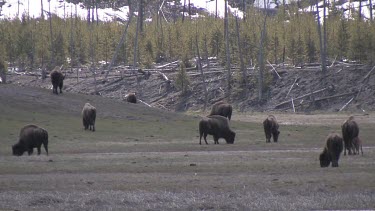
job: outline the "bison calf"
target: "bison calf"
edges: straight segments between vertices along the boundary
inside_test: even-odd
[[[54,94],[58,94],[57,88],[59,87],[60,91],[60,93],[62,93],[63,81],[65,78],[65,76],[59,71],[59,67],[55,67],[53,71],[52,71],[50,75],[52,84],[53,86],[53,92]]]
[[[135,95],[135,93],[129,93],[126,97],[127,102],[132,103],[137,103],[136,93]]]
[[[332,161],[332,167],[338,167],[338,162],[340,155],[343,150],[343,140],[338,134],[334,133],[328,136],[326,140],[326,144],[323,151],[319,156],[320,164],[321,167],[328,167]]]
[[[225,117],[226,117],[230,120],[231,120],[232,110],[232,106],[229,104],[221,101],[216,103],[212,106],[211,113],[210,112],[209,116],[215,115],[219,115]]]
[[[355,121],[353,116],[352,116],[342,124],[342,132],[344,143],[344,155],[346,155],[346,150],[348,150],[348,154],[351,155],[354,150],[353,141],[354,138],[358,137],[359,133],[359,128],[356,122]]]
[[[89,103],[86,103],[83,108],[82,112],[83,124],[85,130],[89,129],[90,130],[95,131],[95,127],[96,113],[96,108]]]
[[[20,156],[26,151],[27,151],[30,156],[33,152],[33,148],[37,148],[39,156],[41,153],[41,146],[43,143],[43,145],[48,156],[48,133],[46,130],[35,125],[26,125],[21,129],[19,138],[19,142],[13,145],[12,147],[12,151],[13,155]]]
[[[269,115],[263,122],[264,130],[266,138],[266,142],[269,143],[272,135],[273,137],[273,141],[276,142],[278,141],[278,136],[279,138],[280,131],[278,130],[279,126],[276,120],[275,116],[271,115]]]
[[[214,141],[215,144],[219,144],[218,140],[220,139],[218,138],[224,138],[228,144],[233,144],[234,142],[235,136],[235,132],[234,132],[229,128],[229,124],[227,119],[224,117],[217,115],[214,115],[203,118],[199,123],[199,126],[200,140],[199,144],[201,144],[201,139],[203,135],[206,144],[208,144],[206,139],[207,135],[213,135]]]

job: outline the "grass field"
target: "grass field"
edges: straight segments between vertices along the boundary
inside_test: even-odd
[[[0,84],[0,209],[37,210],[303,210],[326,209],[375,209],[375,143],[373,138],[375,122],[375,114],[319,114],[309,115],[281,113],[276,115],[279,121],[281,133],[278,143],[266,143],[261,122],[268,115],[264,113],[244,114],[235,112],[231,126],[236,133],[236,139],[234,145],[228,145],[221,139],[219,145],[214,145],[212,137],[209,137],[209,145],[199,145],[198,128],[199,114],[183,115],[99,97],[67,93],[56,96],[49,90]],[[360,127],[360,134],[364,143],[364,156],[341,156],[338,168],[320,168],[318,157],[324,145],[325,138],[329,132],[340,132],[340,125],[350,115],[354,115]],[[11,155],[11,145],[18,141],[19,129],[30,122],[46,129],[49,133],[49,156],[42,150],[42,156],[37,155],[16,157]],[[98,111],[96,132],[84,131],[80,112],[85,102],[90,102]]]

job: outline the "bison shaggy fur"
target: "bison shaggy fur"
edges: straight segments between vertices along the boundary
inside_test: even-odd
[[[359,128],[353,117],[352,116],[342,124],[342,132],[344,143],[344,155],[346,155],[346,150],[348,150],[348,154],[351,155],[354,150],[353,139],[359,136]]]
[[[266,142],[269,143],[272,136],[273,136],[273,141],[276,142],[278,141],[278,139],[280,132],[278,129],[279,129],[279,126],[275,117],[276,116],[270,115],[263,121],[264,130],[266,138]]]
[[[26,150],[30,156],[33,152],[33,148],[37,148],[39,156],[41,153],[41,145],[43,144],[45,150],[48,156],[48,133],[46,130],[35,125],[26,125],[21,129],[19,138],[19,142],[13,145],[12,148],[12,154],[16,156],[21,156]]]
[[[226,117],[230,120],[231,120],[232,112],[232,106],[225,102],[222,101],[218,102],[213,105],[210,113],[209,116],[215,115],[219,115],[225,117]]]
[[[95,127],[96,113],[96,108],[89,103],[86,103],[83,108],[82,112],[83,124],[85,130],[89,129],[90,130],[95,131]]]
[[[343,150],[343,140],[337,133],[333,133],[328,136],[326,140],[326,144],[323,151],[319,156],[320,164],[321,167],[328,167],[332,161],[332,167],[338,167],[338,163],[340,155]]]
[[[235,132],[234,132],[229,128],[229,124],[228,120],[224,117],[217,115],[214,115],[203,118],[199,123],[199,129],[200,139],[199,144],[201,144],[201,139],[203,135],[206,144],[208,144],[206,139],[207,135],[212,135],[214,139],[214,144],[219,144],[218,140],[220,139],[218,138],[224,138],[228,144],[233,144],[234,142],[235,136]]]
[[[54,94],[58,94],[58,92],[57,88],[59,87],[60,91],[60,93],[62,93],[63,81],[65,78],[65,77],[59,70],[58,71],[59,67],[56,67],[51,73],[50,75],[52,84],[53,86],[53,92]]]
[[[137,103],[137,99],[135,93],[132,93],[128,94],[126,98],[127,102],[132,103]]]

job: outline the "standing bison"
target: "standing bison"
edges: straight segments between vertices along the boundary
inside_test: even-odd
[[[326,144],[323,151],[319,156],[320,164],[321,167],[328,167],[332,161],[332,167],[338,167],[338,162],[340,155],[343,150],[343,139],[336,133],[332,133],[327,137]]]
[[[132,103],[137,103],[136,93],[135,95],[135,93],[129,93],[126,97],[127,102]]]
[[[21,129],[19,138],[19,142],[13,145],[12,148],[12,154],[16,156],[21,156],[26,150],[30,156],[33,152],[33,148],[37,148],[39,156],[41,153],[41,145],[43,144],[45,150],[48,156],[48,133],[46,130],[35,125],[26,125]]]
[[[82,112],[83,124],[85,130],[89,129],[90,130],[95,131],[95,127],[96,113],[96,108],[89,103],[86,103],[83,108]]]
[[[225,117],[226,117],[230,120],[231,120],[232,112],[232,106],[229,104],[221,101],[216,103],[212,106],[211,113],[210,112],[209,116],[214,115],[219,115]]]
[[[58,92],[57,88],[59,87],[60,91],[60,93],[62,93],[63,81],[65,78],[65,76],[58,70],[60,69],[57,65],[53,70],[50,75],[52,84],[53,86],[53,92],[54,94],[58,94]]]
[[[200,140],[199,144],[201,144],[201,139],[203,135],[206,144],[208,144],[206,139],[207,135],[213,135],[214,141],[215,144],[219,144],[218,140],[220,139],[218,138],[223,138],[226,140],[227,144],[233,144],[234,142],[235,136],[235,132],[234,132],[229,128],[229,124],[228,120],[224,117],[217,115],[211,115],[213,116],[204,117],[199,123],[199,128]]]
[[[348,154],[351,155],[354,150],[353,141],[354,138],[358,137],[359,133],[359,128],[356,122],[355,121],[353,116],[352,116],[342,124],[342,132],[344,143],[344,155],[346,155],[346,150],[348,150]]]
[[[276,142],[278,141],[278,139],[280,132],[278,129],[279,129],[279,126],[275,117],[276,116],[270,115],[263,121],[264,130],[266,138],[266,142],[269,143],[272,135],[273,137],[273,141]]]

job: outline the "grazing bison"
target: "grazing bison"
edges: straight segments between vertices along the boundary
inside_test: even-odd
[[[126,97],[127,102],[132,103],[137,103],[136,93],[135,95],[135,93],[129,93]]]
[[[355,121],[353,116],[352,116],[342,124],[342,132],[344,143],[344,155],[346,155],[346,150],[348,150],[348,154],[351,155],[354,150],[353,141],[354,138],[358,137],[359,133],[359,128],[356,122]]]
[[[357,137],[353,139],[353,153],[355,154],[359,154],[359,150],[361,150],[361,154],[363,155],[362,142],[360,138],[358,137]]]
[[[211,113],[210,112],[209,116],[214,115],[219,115],[225,117],[226,117],[230,120],[231,120],[232,110],[232,106],[229,104],[222,101],[216,103],[212,106]]]
[[[84,128],[85,130],[89,129],[90,130],[95,131],[95,126],[96,112],[96,108],[89,103],[86,103],[83,108],[82,113],[83,122]]]
[[[235,136],[235,132],[234,132],[229,128],[229,124],[228,120],[224,117],[217,115],[211,115],[213,116],[204,117],[199,123],[199,128],[200,140],[199,144],[201,144],[201,139],[203,135],[206,144],[208,144],[206,138],[208,134],[213,135],[214,141],[215,144],[219,144],[218,140],[220,139],[218,138],[223,138],[226,140],[227,144],[233,144],[234,142]]]
[[[275,116],[271,115],[269,115],[263,122],[264,130],[266,138],[266,142],[269,143],[272,135],[273,137],[273,141],[276,142],[278,141],[278,136],[279,138],[280,131],[278,130],[279,126],[276,120]]]
[[[324,148],[323,152],[319,155],[320,165],[322,167],[328,167],[332,161],[332,167],[338,167],[338,162],[340,155],[343,150],[343,139],[336,133],[332,133],[327,137],[326,141],[326,145]]]
[[[19,138],[19,142],[13,145],[12,147],[12,151],[13,155],[20,156],[26,151],[27,151],[30,156],[33,152],[33,148],[37,148],[39,156],[41,153],[41,146],[43,143],[43,145],[48,156],[48,133],[46,130],[35,125],[26,125],[21,129]]]
[[[59,87],[60,91],[60,93],[62,93],[63,81],[65,78],[65,76],[58,70],[60,69],[57,65],[53,70],[50,75],[52,84],[53,86],[53,92],[54,94],[58,94],[58,92],[57,88]]]

